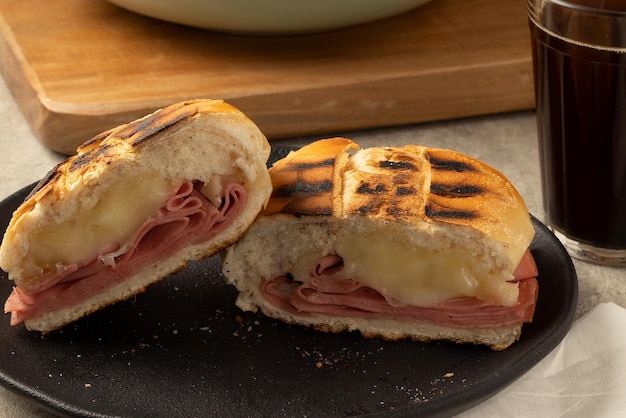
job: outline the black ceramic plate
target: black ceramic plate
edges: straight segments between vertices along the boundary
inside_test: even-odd
[[[340,416],[376,415],[441,416],[458,413],[490,397],[519,377],[545,356],[562,340],[572,322],[577,299],[577,277],[570,258],[554,235],[534,218],[537,233],[531,247],[539,269],[539,298],[533,323],[524,326],[521,339],[507,350],[495,353],[484,347],[440,343],[388,342],[364,339],[355,333],[326,334],[296,326],[290,326],[257,314],[241,312],[234,304],[236,290],[222,282],[219,257],[191,264],[186,270],[171,276],[131,300],[116,304],[46,336],[26,331],[22,326],[10,327],[8,315],[0,320],[0,381],[7,387],[60,414],[79,416],[138,416],[161,417],[184,416]],[[4,230],[14,210],[33,186],[19,191],[0,203],[0,227]],[[0,297],[3,301],[10,293],[12,285],[3,272],[0,278]],[[287,150],[277,149],[273,159]]]

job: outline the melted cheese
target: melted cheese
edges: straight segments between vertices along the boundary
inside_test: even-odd
[[[223,200],[222,193],[221,179],[217,176],[213,176],[208,182],[204,183],[200,191],[204,196],[208,198],[215,207],[219,208],[221,205]]]
[[[140,176],[135,178],[126,178],[111,185],[94,207],[88,210],[81,209],[67,221],[42,228],[33,240],[33,245],[29,254],[31,270],[25,275],[34,276],[51,271],[64,265],[91,261],[98,256],[117,249],[129,240],[147,219],[155,214],[165,203],[173,190],[173,184],[158,174]]]
[[[420,248],[414,248],[393,240],[377,236],[353,235],[342,239],[335,243],[335,253],[343,258],[343,267],[339,273],[334,276],[334,280],[354,279],[381,292],[391,305],[430,306],[456,297],[473,297],[511,307],[518,301],[518,285],[507,281],[511,278],[479,267],[470,254],[459,249],[442,252],[435,252]],[[293,270],[294,280],[306,282],[315,263],[324,254],[309,254],[301,259]]]

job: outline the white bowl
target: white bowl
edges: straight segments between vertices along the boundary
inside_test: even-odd
[[[431,0],[108,0],[112,3],[129,10],[155,18],[194,27],[226,32],[261,34],[305,33],[325,31],[380,19],[404,12],[426,3]]]

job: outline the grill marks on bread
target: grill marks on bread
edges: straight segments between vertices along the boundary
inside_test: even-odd
[[[323,141],[314,142],[288,155],[274,164],[270,169],[273,188],[272,196],[263,214],[280,213],[280,212],[297,216],[312,215],[332,215],[337,213],[335,206],[335,199],[341,189],[341,179],[336,167],[339,165],[339,160],[346,156],[349,149],[354,149],[359,147],[350,140],[342,138],[334,138]]]
[[[470,220],[480,216],[472,202],[472,198],[480,198],[484,191],[478,182],[477,176],[480,176],[480,170],[476,167],[463,156],[456,154],[457,159],[451,159],[441,154],[441,150],[428,150],[425,155],[430,165],[431,175],[430,192],[424,210],[426,216],[432,219],[443,220]]]
[[[352,141],[340,138],[315,142],[291,154],[271,168],[271,172],[274,189],[266,214],[280,212],[297,216],[318,215],[356,215],[396,219],[425,218],[440,222],[467,224],[477,221],[487,215],[480,209],[486,200],[497,198],[497,186],[490,187],[491,172],[486,171],[475,160],[455,152],[410,145],[399,148],[379,147],[362,149],[352,155],[345,146]]]
[[[276,171],[279,175],[273,183],[273,188],[272,200],[285,202],[282,212],[298,216],[307,215],[332,215],[332,198],[333,188],[332,177],[335,158],[330,158],[308,163],[301,163],[297,161],[285,165]]]
[[[402,218],[420,215],[423,198],[421,188],[423,173],[414,157],[409,150],[400,148],[395,149],[387,148],[371,148],[361,150],[357,155],[353,156],[343,172],[345,190],[343,204],[344,214],[355,214],[376,217],[383,217]]]
[[[88,140],[77,149],[77,154],[69,158],[52,169],[31,191],[25,200],[26,200],[38,193],[42,195],[46,193],[46,186],[57,179],[64,173],[80,172],[91,166],[97,161],[107,164],[116,159],[126,151],[119,145],[124,142],[131,147],[136,147],[142,142],[182,120],[200,113],[196,105],[197,100],[179,103],[165,108],[140,119],[104,132]],[[106,140],[110,140],[111,144],[101,144]]]
[[[193,101],[178,103],[151,114],[145,117],[113,129],[102,133],[94,137],[86,142],[79,148],[79,152],[85,152],[92,149],[106,138],[113,136],[127,142],[132,146],[136,146],[144,140],[186,118],[199,113],[198,108],[192,105],[196,102]]]
[[[433,170],[437,170],[462,173],[463,172],[472,172],[477,171],[472,165],[465,163],[461,161],[457,161],[448,159],[444,159],[433,157],[433,153],[436,153],[436,151],[431,151],[427,153],[428,162],[429,161]]]

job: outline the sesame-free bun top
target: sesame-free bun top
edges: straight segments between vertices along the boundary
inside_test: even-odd
[[[337,217],[365,216],[374,219],[405,222],[420,228],[424,225],[456,225],[460,235],[469,230],[494,242],[514,269],[533,239],[534,231],[526,205],[516,189],[502,173],[482,162],[455,151],[412,145],[401,147],[380,147],[361,149],[353,141],[343,138],[333,138],[315,142],[302,148],[276,163],[270,170],[274,190],[270,202],[263,215],[286,213],[294,215],[330,215]],[[308,184],[306,193],[299,192],[304,184]],[[310,185],[318,185],[316,191]]]

